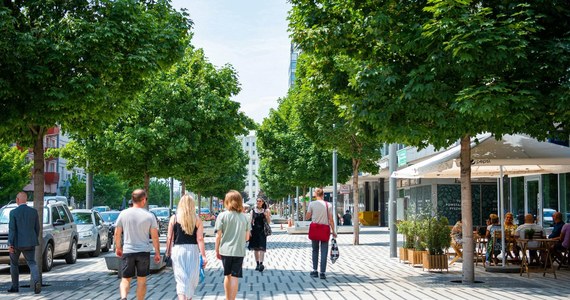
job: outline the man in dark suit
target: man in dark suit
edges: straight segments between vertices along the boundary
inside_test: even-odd
[[[17,193],[16,201],[18,207],[10,211],[9,220],[9,229],[8,242],[10,257],[10,269],[12,285],[8,292],[13,293],[19,292],[19,258],[22,253],[30,269],[31,279],[30,286],[33,287],[35,295],[41,293],[41,284],[39,276],[39,272],[37,264],[35,260],[35,247],[39,245],[38,238],[40,228],[37,210],[27,205],[27,194],[23,192]]]

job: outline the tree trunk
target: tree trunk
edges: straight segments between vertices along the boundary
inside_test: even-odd
[[[301,216],[300,220],[305,221],[306,209],[307,209],[305,200],[306,190],[306,186],[303,186],[303,190],[301,198],[302,198],[302,207]]]
[[[181,186],[181,190],[180,194],[182,195],[180,195],[181,197],[184,196],[186,191],[185,184],[184,180],[181,180],[180,184]]]
[[[145,206],[146,209],[148,209],[148,207],[150,200],[148,197],[149,197],[149,192],[150,176],[146,171],[144,174],[144,189],[147,195],[147,200]]]
[[[213,211],[213,197],[208,198],[210,199],[209,204],[209,208],[211,213],[213,213],[214,209]]]
[[[45,162],[44,153],[44,138],[45,128],[38,126],[34,126],[31,130],[33,135],[35,135],[34,152],[34,163],[33,176],[34,192],[33,207],[38,211],[39,225],[40,223],[38,237],[39,245],[35,250],[35,258],[39,270],[40,282],[42,281],[43,250],[44,241],[43,240],[43,221],[44,195],[45,182],[44,181]]]
[[[353,245],[359,245],[359,201],[358,172],[360,163],[360,159],[353,158],[352,161],[353,173],[352,177],[353,181],[353,192],[354,214],[353,220],[354,233],[354,238]]]
[[[201,211],[201,194],[199,191],[197,195],[198,195],[197,199],[198,197],[197,205],[198,211],[198,215],[200,215]]]
[[[460,167],[461,191],[461,208],[462,224],[463,248],[462,281],[465,283],[474,283],[474,249],[472,219],[472,200],[471,177],[471,156],[470,135],[466,135],[461,138]]]

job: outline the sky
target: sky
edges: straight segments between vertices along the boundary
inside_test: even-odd
[[[290,39],[287,30],[287,15],[290,5],[286,0],[173,0],[172,5],[177,9],[186,8],[194,24],[192,29],[193,35],[192,43],[195,47],[203,49],[210,62],[219,67],[229,63],[237,72],[242,91],[231,99],[240,103],[243,112],[259,124],[268,115],[270,108],[277,108],[277,98],[286,96],[288,85],[288,80]]]

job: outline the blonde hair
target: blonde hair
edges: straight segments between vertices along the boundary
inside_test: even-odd
[[[230,211],[242,212],[243,210],[243,199],[240,192],[239,192],[235,190],[230,190],[225,196],[224,203],[225,207]]]
[[[196,225],[196,219],[197,221],[195,203],[193,198],[189,194],[184,194],[179,201],[177,208],[176,217],[177,217],[177,221],[181,226],[182,230],[189,235],[193,235]]]

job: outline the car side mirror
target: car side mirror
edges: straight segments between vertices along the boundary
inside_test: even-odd
[[[65,221],[62,219],[57,219],[54,223],[53,221],[53,225],[56,226],[60,226],[65,224]]]

